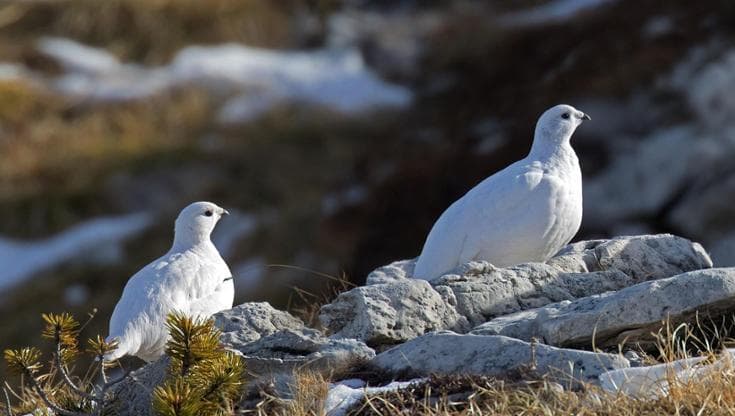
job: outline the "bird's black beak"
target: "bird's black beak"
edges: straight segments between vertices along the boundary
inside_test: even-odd
[[[228,211],[225,209],[223,209],[221,213],[221,216],[225,216],[230,215],[229,211]]]
[[[591,120],[591,117],[588,115],[584,113],[582,113],[581,119],[584,120]]]

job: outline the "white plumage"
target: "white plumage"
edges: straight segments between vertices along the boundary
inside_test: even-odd
[[[546,111],[537,122],[533,144],[528,156],[485,179],[447,209],[440,217],[431,229],[415,267],[414,277],[428,280],[433,280],[460,265],[473,260],[486,260],[500,268],[531,261],[545,261],[570,241],[579,229],[582,217],[582,183],[579,162],[570,142],[573,131],[589,116],[567,105],[557,105]]]
[[[129,279],[110,319],[108,340],[117,339],[119,343],[118,349],[106,356],[105,360],[114,360],[125,355],[134,355],[146,361],[154,360],[163,354],[169,334],[165,325],[167,315],[171,312],[178,311],[190,316],[208,317],[218,311],[231,308],[233,304],[234,290],[231,272],[210,239],[210,234],[219,220],[227,211],[210,202],[195,202],[183,209],[176,220],[173,246],[168,253],[146,266]]]

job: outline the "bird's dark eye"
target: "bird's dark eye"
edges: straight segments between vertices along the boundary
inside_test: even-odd
[[[570,118],[570,114],[568,113],[563,113],[561,117],[564,119],[568,119]]]
[[[206,210],[208,211],[205,211],[204,215],[208,217],[211,217],[213,214],[214,213],[210,210]]]

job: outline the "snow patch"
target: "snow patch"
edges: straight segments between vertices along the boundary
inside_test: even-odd
[[[23,66],[13,63],[8,63],[0,62],[0,80],[14,80],[18,79],[29,78],[27,72]]]
[[[236,96],[222,107],[219,117],[224,122],[246,121],[257,117],[283,101],[305,102],[328,107],[344,113],[357,113],[381,106],[402,107],[409,105],[413,94],[406,88],[383,81],[367,67],[359,50],[353,47],[320,49],[311,51],[277,51],[232,44],[213,46],[190,46],[181,50],[168,66],[148,67],[120,63],[114,56],[103,50],[83,45],[67,39],[45,38],[39,42],[39,50],[60,63],[67,72],[51,81],[55,88],[65,94],[86,100],[115,101],[141,99],[181,85],[196,85],[217,93]]]
[[[600,375],[599,379],[601,387],[608,392],[615,393],[621,392],[625,394],[644,399],[653,399],[665,396],[669,392],[672,381],[685,384],[692,380],[702,379],[712,372],[732,371],[733,365],[733,358],[731,354],[735,353],[735,349],[727,349],[717,361],[708,365],[700,365],[708,357],[694,357],[657,365],[642,367],[627,368],[609,371]]]
[[[48,238],[35,241],[22,241],[0,237],[0,262],[3,266],[3,272],[0,276],[0,291],[16,285],[32,277],[37,274],[72,260],[83,260],[97,257],[89,255],[99,250],[105,250],[110,246],[118,246],[126,240],[141,233],[152,224],[152,216],[146,212],[115,217],[106,217],[93,219],[77,225],[57,235]]]
[[[280,96],[274,92],[267,93],[255,92],[249,92],[237,96],[227,101],[219,111],[217,117],[219,122],[224,124],[235,123],[246,123],[256,119],[271,109],[287,101],[287,97]]]
[[[325,411],[327,416],[343,416],[347,415],[349,410],[365,396],[398,390],[404,388],[414,383],[418,383],[427,379],[414,379],[409,381],[397,382],[393,382],[385,386],[377,387],[364,387],[365,383],[364,381],[356,379],[352,379],[330,385],[330,389],[325,404]]]
[[[102,49],[87,46],[65,38],[44,38],[39,41],[38,46],[39,51],[58,62],[62,67],[68,71],[90,74],[100,74],[111,71],[117,70],[121,65],[118,59],[113,55]]]

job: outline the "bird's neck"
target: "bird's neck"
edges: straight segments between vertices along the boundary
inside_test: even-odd
[[[576,155],[570,143],[571,134],[565,135],[561,135],[551,134],[548,132],[541,130],[536,133],[528,158],[532,160],[551,165],[564,165],[577,160]]]
[[[194,229],[188,229],[184,230],[177,226],[175,231],[174,240],[172,248],[173,251],[184,251],[199,247],[206,249],[213,244],[210,238],[210,233],[203,230],[198,231]]]

